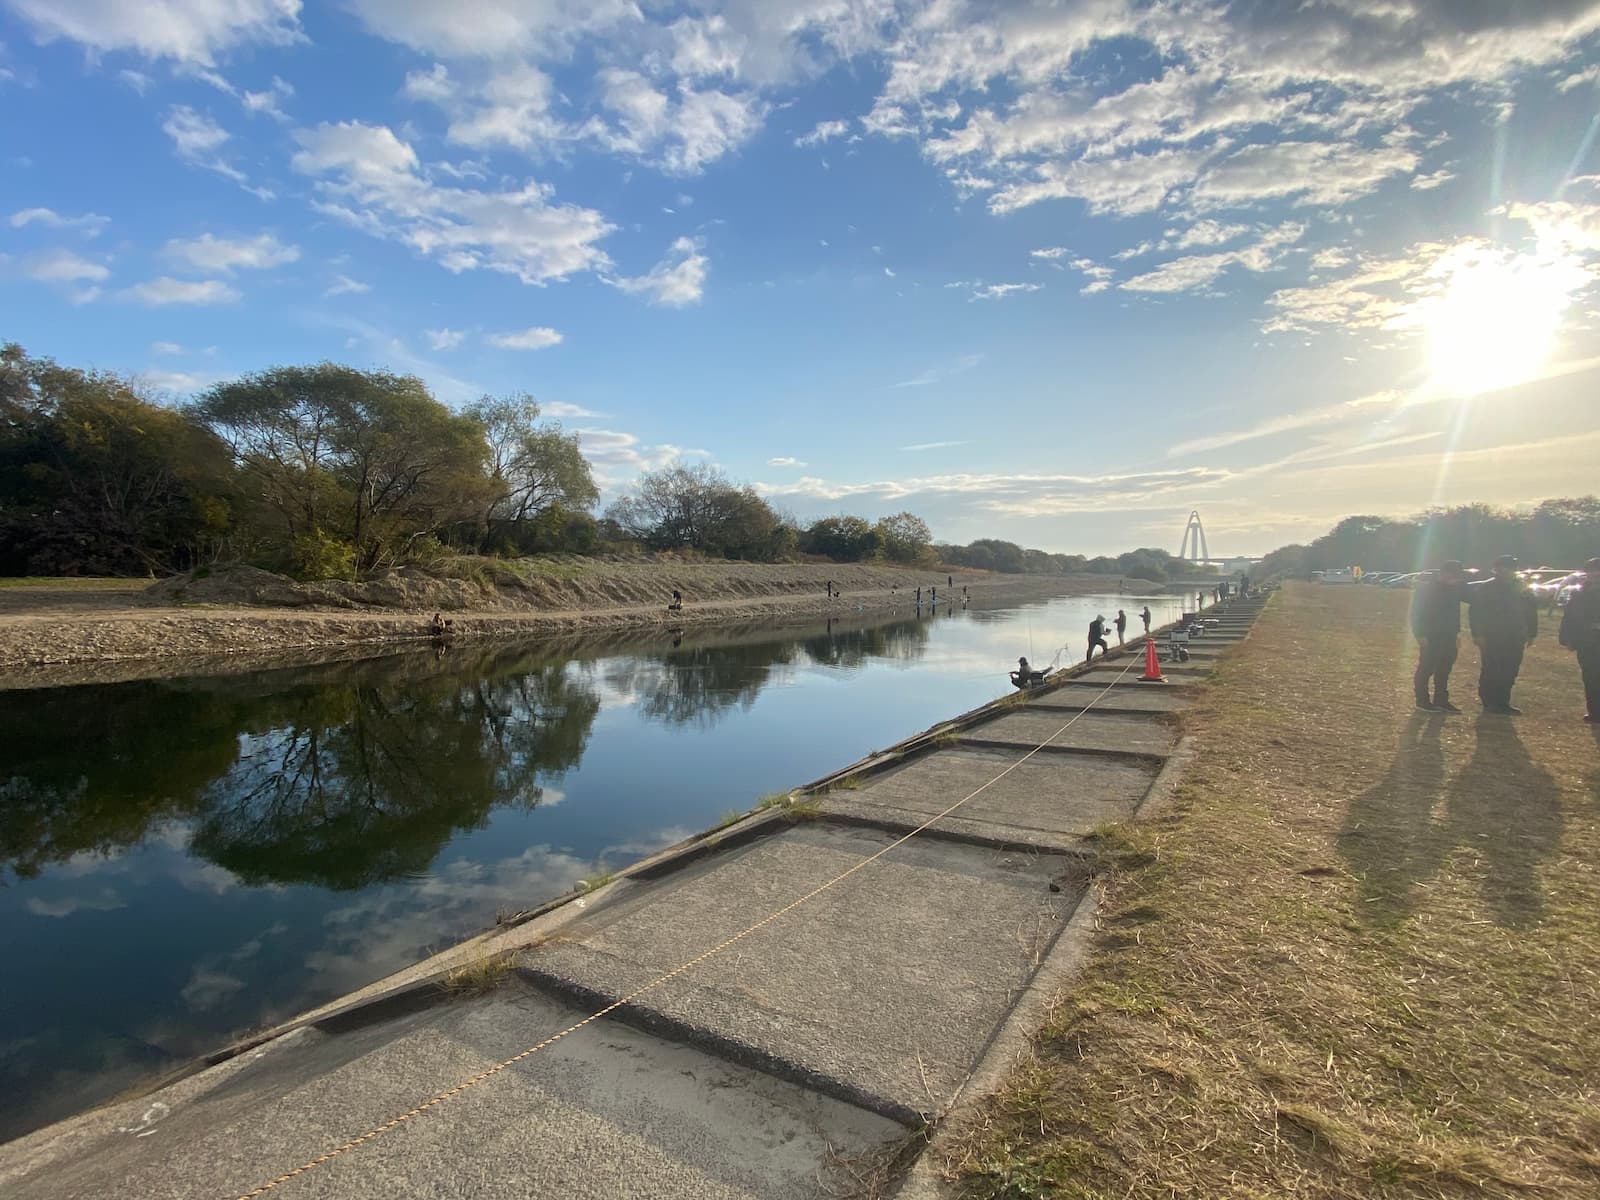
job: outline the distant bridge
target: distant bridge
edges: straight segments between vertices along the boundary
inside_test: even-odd
[[[1261,556],[1211,556],[1198,510],[1191,510],[1177,557],[1197,567],[1212,567],[1225,576],[1247,570],[1261,561]],[[1196,586],[1204,586],[1208,577],[1199,577],[1192,582]],[[1191,582],[1186,580],[1170,580],[1173,585]],[[1214,582],[1215,577],[1209,577]]]

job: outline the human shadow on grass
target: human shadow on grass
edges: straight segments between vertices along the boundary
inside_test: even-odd
[[[1503,927],[1520,928],[1536,924],[1544,915],[1544,898],[1537,874],[1538,865],[1559,848],[1563,825],[1555,779],[1531,759],[1512,720],[1486,713],[1476,721],[1476,741],[1470,761],[1453,779],[1447,801],[1447,833],[1450,844],[1477,854],[1484,903]]]
[[[1460,868],[1481,879],[1483,901],[1501,925],[1517,929],[1537,923],[1544,914],[1544,899],[1537,875],[1537,865],[1559,847],[1562,825],[1555,779],[1531,759],[1512,720],[1487,714],[1477,720],[1471,760],[1446,784],[1446,764],[1440,737],[1445,721],[1441,716],[1417,713],[1407,723],[1396,759],[1382,780],[1352,801],[1338,846],[1358,877],[1363,920],[1392,927],[1415,912],[1427,881],[1439,873],[1451,856],[1459,856]]]
[[[1396,925],[1414,911],[1419,882],[1437,872],[1448,844],[1436,813],[1444,794],[1446,767],[1441,737],[1446,717],[1417,711],[1407,720],[1396,757],[1381,781],[1351,801],[1337,845],[1359,879],[1362,918],[1372,924]]]

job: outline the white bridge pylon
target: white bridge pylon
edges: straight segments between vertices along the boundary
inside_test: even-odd
[[[1197,510],[1192,510],[1189,516],[1178,557],[1198,564],[1210,561],[1209,551],[1200,517]]]

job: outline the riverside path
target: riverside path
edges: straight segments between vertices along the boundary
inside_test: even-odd
[[[643,862],[601,888],[238,1048],[149,1093],[100,1108],[0,1147],[0,1192],[13,1200],[62,1200],[75,1196],[182,1197],[802,1197],[865,1194],[906,1165],[925,1131],[957,1102],[1036,974],[1059,950],[1089,885],[1083,837],[1103,823],[1135,818],[1181,764],[1179,716],[1219,658],[1247,635],[1263,601],[1250,598],[1206,610],[1216,624],[1163,684],[1142,684],[1143,640],[1033,691],[989,704],[792,794],[790,800]],[[469,955],[482,966],[489,988],[469,995],[443,983],[443,968]]]

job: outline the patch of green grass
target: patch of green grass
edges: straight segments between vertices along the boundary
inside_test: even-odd
[[[779,807],[789,804],[791,793],[771,793],[760,797],[755,806],[755,811],[763,811],[775,807]]]
[[[480,950],[470,959],[447,972],[442,983],[448,991],[465,996],[482,994],[493,990],[500,985],[511,972],[515,963],[515,952],[505,951],[492,954]]]
[[[713,833],[726,829],[744,819],[749,814],[736,810],[730,810],[722,815],[716,823],[712,825],[708,832]]]
[[[1103,893],[1095,945],[1077,980],[1059,997],[1035,1050],[940,1164],[967,1196],[1169,1199],[1173,1196],[1424,1199],[1600,1196],[1600,1122],[1594,1111],[1594,1080],[1600,1077],[1600,1028],[1591,1009],[1600,989],[1600,822],[1600,741],[1581,723],[1576,669],[1547,632],[1530,650],[1516,693],[1524,718],[1438,717],[1412,713],[1404,593],[1304,586],[1285,589],[1182,723],[1202,748],[1163,815],[1147,822],[1100,827],[1086,840]],[[1465,641],[1456,684],[1469,692],[1477,655]]]
[[[594,875],[579,881],[579,887],[586,891],[592,892],[614,881],[618,874],[614,871],[602,871]]]
[[[852,774],[840,778],[831,784],[828,790],[833,791],[858,791],[862,785],[860,777]]]

